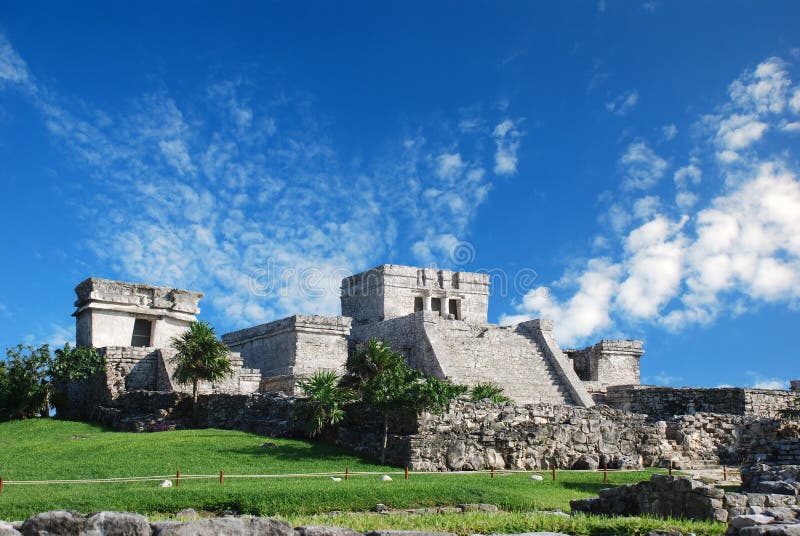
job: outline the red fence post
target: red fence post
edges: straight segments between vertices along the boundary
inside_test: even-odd
[[[725,464],[723,464],[723,481],[727,480],[727,468]]]
[[[3,490],[3,479],[4,478],[0,477],[0,494],[2,494]]]
[[[603,483],[607,483],[608,481],[608,477],[607,462],[604,462],[603,467]]]
[[[348,480],[349,478],[349,467],[346,467],[345,474],[345,480]]]
[[[671,476],[673,473],[673,463],[671,459],[669,462],[669,475]]]
[[[220,484],[224,484],[224,471],[220,471],[220,473],[219,480]]]
[[[495,474],[495,470],[493,465],[490,467],[491,471],[491,478],[494,478]]]
[[[552,480],[555,482],[557,479],[556,471],[556,467],[555,463],[553,463],[552,470]]]
[[[180,486],[180,478],[181,474],[179,468],[176,472],[176,487],[179,486]]]
[[[405,471],[405,480],[409,480],[409,470],[408,466],[406,466]]]

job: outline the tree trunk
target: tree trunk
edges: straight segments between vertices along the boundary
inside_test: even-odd
[[[192,407],[192,417],[193,425],[197,427],[198,421],[198,411],[197,407],[198,397],[198,380],[193,380],[193,387],[192,400],[193,400]]]
[[[382,446],[381,459],[381,465],[385,464],[386,451],[388,443],[389,418],[388,412],[384,413],[383,442]]]

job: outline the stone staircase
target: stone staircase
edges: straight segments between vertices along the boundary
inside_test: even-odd
[[[535,340],[516,330],[514,326],[495,326],[491,325],[475,326],[462,322],[441,321],[432,342],[440,367],[447,378],[454,382],[471,385],[486,381],[486,378],[497,378],[499,384],[505,389],[505,394],[519,403],[574,404],[572,397],[553,364],[547,359]]]

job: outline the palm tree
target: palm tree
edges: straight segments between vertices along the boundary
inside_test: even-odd
[[[189,325],[189,329],[180,336],[172,338],[171,343],[176,353],[170,360],[176,367],[172,376],[174,380],[181,384],[192,384],[193,417],[196,423],[197,411],[198,390],[200,381],[219,381],[234,371],[230,359],[230,350],[223,342],[218,339],[214,330],[207,322],[192,321]]]
[[[353,402],[356,394],[350,389],[340,386],[340,377],[335,371],[325,370],[317,370],[310,377],[299,379],[296,383],[297,387],[302,390],[308,398],[305,402],[308,432],[313,436],[319,435],[325,430],[333,427],[341,422],[345,417],[345,406]]]

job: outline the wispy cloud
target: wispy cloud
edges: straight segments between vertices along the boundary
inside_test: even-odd
[[[521,135],[513,121],[492,116],[499,111],[473,114],[471,128],[422,121],[408,134],[376,144],[384,147],[368,160],[355,161],[341,157],[339,147],[322,126],[311,96],[268,90],[241,77],[215,80],[185,98],[175,98],[166,87],[135,98],[127,109],[103,110],[35,81],[23,59],[4,38],[0,38],[0,81],[24,91],[58,145],[90,178],[87,187],[94,199],[84,199],[88,249],[108,272],[100,274],[206,291],[205,306],[212,306],[227,329],[299,312],[338,313],[338,284],[342,276],[384,261],[400,249],[426,262],[449,263],[448,245],[466,237],[478,208],[484,203],[492,187],[487,169],[494,167],[498,175],[514,174]]]
[[[517,153],[522,135],[517,128],[516,122],[510,119],[506,119],[497,125],[493,132],[497,149],[495,153],[495,160],[494,173],[500,175],[511,175],[517,172]]]
[[[619,162],[624,178],[623,187],[627,189],[648,189],[655,185],[663,176],[667,168],[667,162],[659,156],[642,140],[629,144],[625,153],[620,157]]]
[[[624,116],[631,112],[636,106],[639,100],[639,95],[637,91],[634,90],[627,92],[620,95],[605,104],[606,110],[616,115]]]

